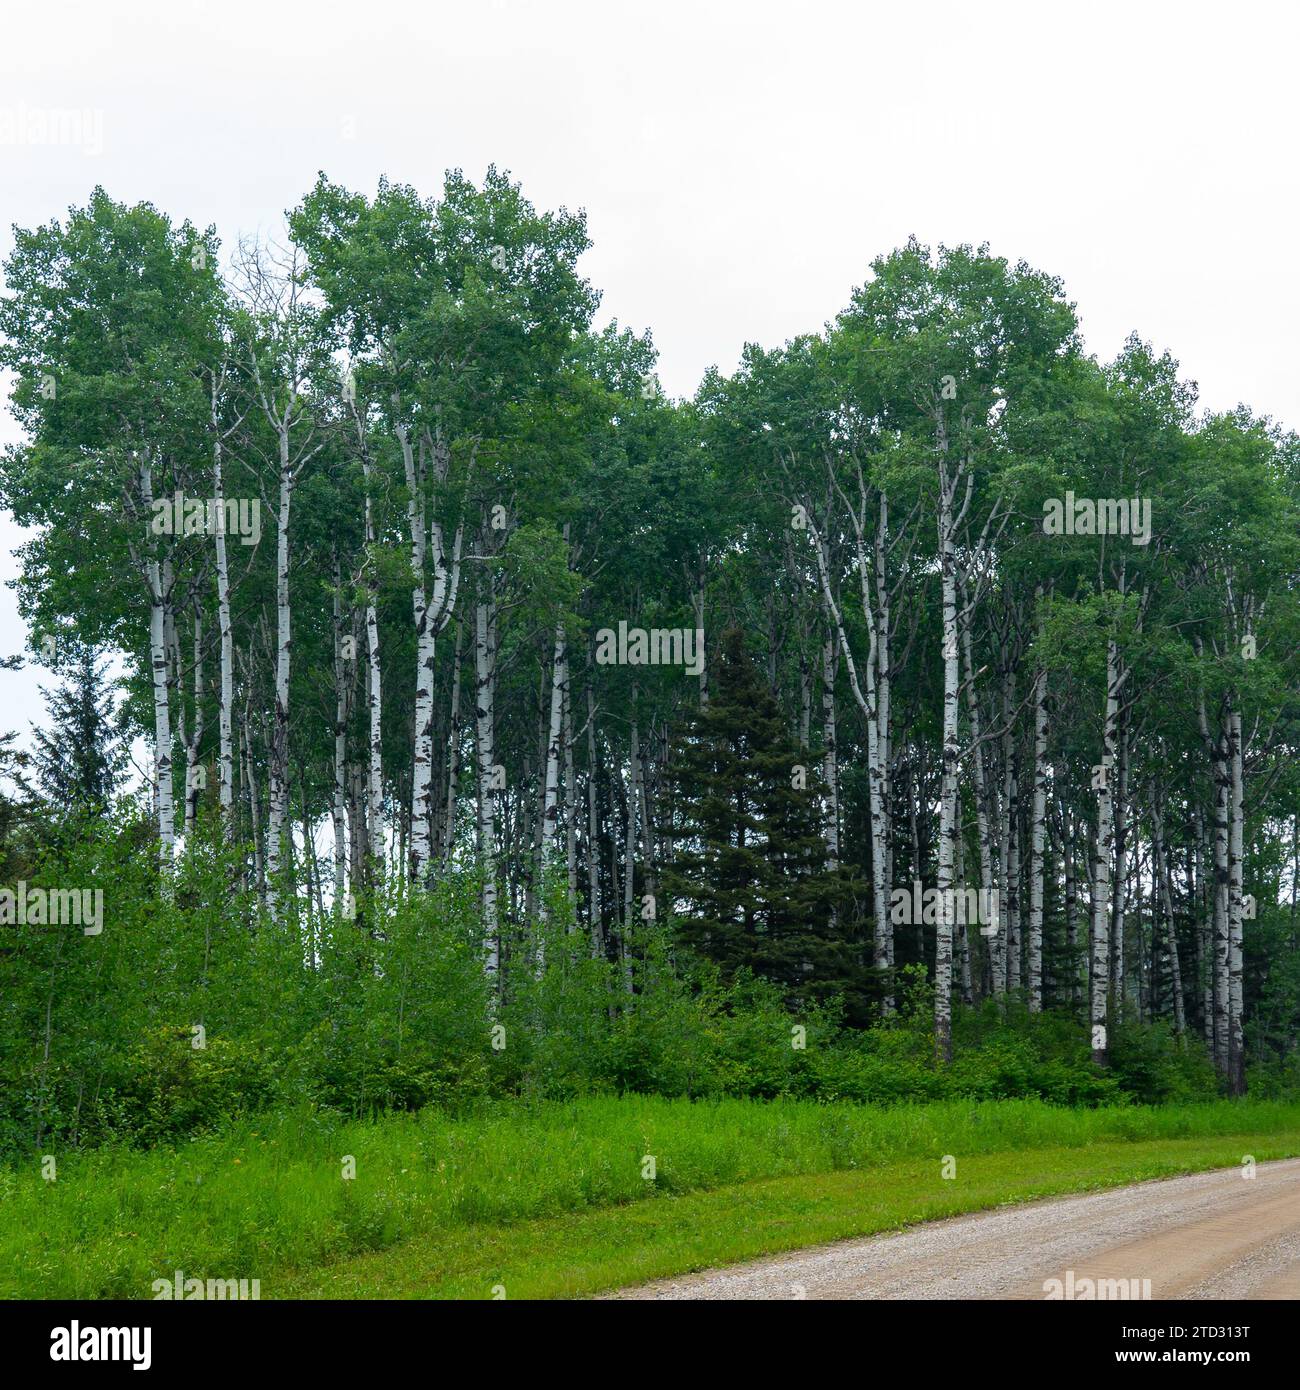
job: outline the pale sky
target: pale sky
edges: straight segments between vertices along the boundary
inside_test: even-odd
[[[84,202],[97,182],[119,201],[149,200],[174,218],[215,225],[227,247],[242,233],[275,229],[320,171],[371,194],[381,173],[434,194],[448,166],[479,180],[489,162],[510,171],[536,206],[586,208],[594,246],[582,268],[604,295],[601,316],[654,332],[665,389],[689,395],[710,363],[732,370],[746,340],[773,346],[834,316],[874,258],[915,234],[928,243],[971,241],[1063,277],[1092,351],[1110,357],[1133,328],[1175,355],[1212,409],[1244,401],[1290,425],[1300,425],[1300,386],[1291,334],[1300,318],[1300,286],[1269,266],[1292,262],[1297,223],[1297,9],[1280,3],[1004,3],[655,0],[651,3],[383,0],[344,5],[327,0],[44,0],[5,8],[0,61],[0,255],[12,248],[11,223],[31,227]],[[0,732],[39,717],[38,672],[1,673]],[[29,121],[54,111],[85,113],[62,145],[34,143]],[[0,590],[0,655],[19,650],[24,639],[10,590]],[[15,526],[0,515],[0,580],[14,574]],[[0,444],[19,437],[5,413]]]

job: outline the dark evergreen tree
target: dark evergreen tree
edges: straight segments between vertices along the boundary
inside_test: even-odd
[[[710,663],[710,702],[697,711],[679,737],[669,766],[676,820],[670,832],[677,845],[672,868],[663,875],[682,941],[721,966],[727,977],[745,967],[782,985],[792,1003],[836,993],[859,996],[864,982],[860,947],[844,928],[853,885],[843,872],[827,870],[820,798],[822,789],[813,758],[790,740],[782,709],[747,651],[742,630],[726,630]]]
[[[124,739],[116,721],[112,688],[105,682],[105,665],[97,648],[83,644],[74,652],[72,672],[56,691],[42,690],[48,707],[49,729],[34,728],[35,749],[31,758],[37,789],[58,811],[105,809],[117,786],[125,757]]]

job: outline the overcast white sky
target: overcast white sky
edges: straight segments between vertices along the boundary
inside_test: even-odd
[[[774,0],[554,0],[546,5],[517,0],[260,0],[44,0],[5,8],[0,46],[0,253],[9,254],[12,230],[61,216],[100,182],[119,201],[149,200],[175,218],[215,224],[227,246],[241,233],[274,228],[321,171],[371,193],[381,173],[434,193],[447,166],[479,179],[490,161],[510,171],[538,207],[585,207],[594,244],[583,269],[604,295],[602,315],[654,333],[665,389],[689,395],[710,363],[732,369],[747,339],[770,345],[821,325],[841,308],[873,258],[915,233],[928,243],[974,241],[1063,277],[1092,350],[1109,357],[1133,328],[1176,355],[1214,409],[1244,402],[1300,426],[1300,375],[1292,340],[1300,309],[1294,263],[1297,203],[1297,8],[1283,3],[979,3]],[[21,137],[27,113],[75,108],[90,113],[83,143],[49,147]],[[0,731],[39,716],[38,672],[0,673]],[[10,590],[0,591],[0,655],[18,650],[24,639]],[[17,529],[0,515],[0,580],[12,577]],[[0,421],[0,443],[19,437],[7,413]]]

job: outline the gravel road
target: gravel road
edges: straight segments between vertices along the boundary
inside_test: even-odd
[[[1045,1299],[1050,1292],[1086,1292],[1085,1280],[1129,1280],[1129,1285],[1106,1284],[1104,1297],[1122,1296],[1127,1287],[1137,1296],[1149,1279],[1151,1299],[1300,1299],[1300,1159],[1258,1165],[1251,1180],[1238,1168],[1143,1183],[1099,1193],[1047,1200],[927,1224],[900,1234],[847,1241],[621,1291],[611,1297],[626,1299]],[[1048,1283],[1060,1279],[1062,1291]]]

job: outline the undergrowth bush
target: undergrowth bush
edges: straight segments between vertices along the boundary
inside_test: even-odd
[[[847,1027],[837,1000],[792,1008],[775,985],[743,973],[728,981],[679,950],[667,925],[640,927],[630,963],[592,959],[586,935],[568,918],[562,890],[551,895],[545,923],[504,935],[501,980],[488,980],[479,940],[477,882],[469,872],[452,873],[429,895],[388,888],[359,904],[356,917],[301,915],[303,903],[287,899],[275,923],[239,888],[228,853],[200,843],[185,859],[170,894],[160,894],[144,840],[108,833],[79,840],[45,870],[52,880],[105,886],[105,929],[97,936],[31,931],[0,959],[0,1153],[120,1141],[141,1147],[210,1132],[272,1106],[306,1104],[356,1117],[435,1106],[456,1113],[504,1096],[550,1099],[637,1093],[690,1098],[792,1098],[882,1106],[925,1101],[1035,1098],[1070,1106],[1200,1101],[1218,1094],[1218,1082],[1197,1038],[1176,1039],[1167,1025],[1115,1024],[1107,1072],[1093,1067],[1084,1022],[1061,1011],[1031,1014],[1015,999],[954,1011],[954,1062],[934,1064],[931,988],[915,966],[900,973],[898,1013],[868,1030]],[[1293,1059],[1251,1070],[1252,1086],[1270,1098],[1296,1095],[1300,1073]]]

